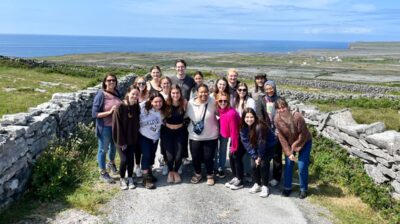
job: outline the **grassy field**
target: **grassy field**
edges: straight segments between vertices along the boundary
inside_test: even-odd
[[[4,114],[9,114],[27,111],[28,108],[47,101],[51,98],[53,93],[72,92],[92,86],[96,85],[100,83],[105,74],[113,73],[119,76],[127,74],[132,72],[141,75],[147,73],[139,68],[131,69],[127,68],[87,66],[60,64],[51,64],[39,67],[32,67],[31,64],[24,61],[13,61],[8,59],[0,58],[0,77],[2,81],[0,83],[0,116]]]
[[[92,80],[91,78],[78,77],[74,77],[56,73],[44,73],[29,69],[13,68],[1,66],[0,69],[0,76],[2,81],[0,83],[0,115],[26,111],[30,107],[38,105],[51,99],[52,94],[58,92],[74,92],[87,86]],[[45,82],[52,84],[48,86]]]
[[[390,100],[382,99],[378,100],[370,99],[360,99],[354,100],[325,101],[311,101],[310,103],[317,106],[322,111],[330,111],[339,110],[345,108],[350,108],[352,112],[353,117],[357,123],[362,124],[368,124],[381,121],[384,122],[387,130],[393,130],[400,131],[400,100]]]

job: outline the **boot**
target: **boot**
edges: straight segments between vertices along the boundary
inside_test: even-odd
[[[143,174],[143,184],[146,189],[155,189],[156,187],[152,180],[152,179],[149,173],[145,173],[147,174]]]
[[[150,168],[148,174],[150,175],[152,182],[157,182],[158,179],[154,176],[152,171]]]

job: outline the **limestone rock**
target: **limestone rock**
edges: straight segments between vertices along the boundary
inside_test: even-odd
[[[381,184],[388,181],[389,179],[383,175],[383,174],[377,167],[373,165],[366,164],[365,163],[364,168],[369,176],[373,179],[375,183],[380,184]]]
[[[368,142],[375,145],[387,150],[390,155],[393,155],[398,153],[400,149],[400,133],[397,132],[393,130],[389,130],[391,131],[386,131],[382,133],[373,134],[366,137],[367,142]]]
[[[370,163],[375,163],[377,162],[374,157],[371,156],[366,153],[362,152],[361,150],[354,147],[350,147],[350,153],[369,162]]]
[[[346,110],[342,110],[333,112],[332,111],[327,122],[327,125],[336,127],[343,126],[353,125],[357,124],[355,120],[354,120],[350,110],[348,109],[344,109]]]

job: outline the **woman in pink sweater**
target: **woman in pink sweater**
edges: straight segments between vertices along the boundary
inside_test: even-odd
[[[226,140],[230,138],[231,142],[229,149],[229,157],[231,169],[233,174],[234,178],[225,185],[227,187],[233,190],[243,188],[243,165],[242,158],[245,152],[239,145],[239,129],[240,117],[236,110],[230,106],[230,97],[226,92],[221,92],[217,94],[216,99],[219,117],[220,127],[220,137]],[[226,152],[219,151],[220,155],[226,157]]]

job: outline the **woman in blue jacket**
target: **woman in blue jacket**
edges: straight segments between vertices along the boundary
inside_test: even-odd
[[[260,197],[267,197],[269,193],[268,185],[270,161],[273,155],[274,151],[274,147],[276,143],[276,139],[270,129],[263,121],[258,119],[255,111],[251,108],[247,108],[243,111],[241,119],[240,138],[244,147],[251,157],[251,165],[253,172],[254,186],[248,191],[251,193],[256,193],[261,191]]]
[[[117,89],[117,77],[113,74],[107,74],[104,78],[102,84],[102,89],[98,91],[94,99],[92,109],[92,116],[96,121],[96,133],[98,140],[98,153],[97,157],[100,170],[100,179],[108,183],[116,183],[106,170],[106,166],[116,175],[119,174],[115,164],[116,147],[112,138],[112,116],[114,112],[121,103],[120,97],[121,96]],[[106,164],[106,156],[108,150],[109,163]]]

